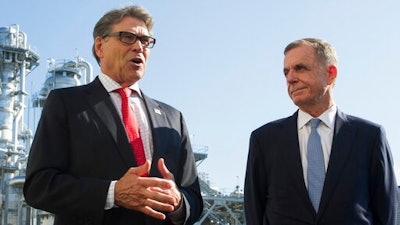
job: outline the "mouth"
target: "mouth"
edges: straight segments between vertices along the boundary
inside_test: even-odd
[[[293,95],[297,92],[301,91],[305,89],[305,87],[301,87],[299,88],[294,88],[290,90],[290,94]]]
[[[132,59],[129,61],[137,65],[138,66],[142,65],[144,63],[143,59],[139,58],[136,58]]]

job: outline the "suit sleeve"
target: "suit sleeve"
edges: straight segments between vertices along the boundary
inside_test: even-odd
[[[71,134],[70,125],[68,121],[67,108],[59,93],[52,91],[48,97],[41,116],[30,151],[26,173],[26,180],[24,186],[24,193],[25,199],[29,205],[55,214],[72,215],[81,215],[84,217],[89,215],[102,216],[104,209],[105,201],[110,181],[94,178],[89,178],[73,176],[70,172],[71,146],[71,139],[75,138]]]
[[[386,225],[392,225],[396,224],[397,204],[398,199],[396,179],[395,174],[393,168],[393,163],[389,145],[385,135],[384,129],[381,126],[376,137],[375,145],[373,151],[373,160],[371,168],[372,179],[371,180],[371,191],[372,189],[371,205],[373,213],[373,224]]]
[[[246,223],[250,225],[257,225],[266,224],[263,218],[267,216],[263,213],[265,213],[267,190],[267,179],[264,166],[265,165],[264,158],[262,155],[261,148],[257,138],[257,135],[253,132],[251,135],[250,140],[245,179],[244,196],[244,204]]]
[[[158,160],[160,157],[164,158],[166,166],[168,169],[174,176],[175,183],[182,194],[185,201],[185,211],[184,215],[180,215],[178,221],[176,221],[176,214],[168,215],[168,218],[174,223],[180,223],[182,222],[187,225],[194,224],[199,218],[203,211],[203,200],[201,194],[195,159],[186,125],[182,113],[178,110],[168,105],[161,102],[156,102],[151,99],[147,98],[147,104],[150,109],[154,107],[160,107],[162,114],[153,113],[149,116],[152,118],[154,150],[153,162]],[[162,177],[158,170],[156,163],[152,163],[151,175]],[[155,224],[154,220],[149,224]]]
[[[203,202],[201,194],[200,189],[196,166],[193,152],[191,146],[186,125],[182,115],[181,114],[182,140],[181,145],[184,150],[182,159],[182,179],[180,179],[178,186],[183,194],[187,204],[186,206],[187,214],[185,220],[185,224],[193,224],[197,221],[201,214],[203,210]]]

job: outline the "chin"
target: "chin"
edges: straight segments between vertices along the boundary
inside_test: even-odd
[[[144,76],[144,73],[138,72],[136,70],[136,73],[132,74],[132,80],[138,81],[139,80]]]
[[[302,99],[298,97],[294,97],[293,99],[292,97],[292,101],[294,104],[295,105],[299,107],[304,103],[303,99]]]

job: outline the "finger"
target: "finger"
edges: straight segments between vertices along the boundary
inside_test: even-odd
[[[150,187],[149,189],[152,191],[154,191],[165,194],[167,195],[171,193],[171,189],[164,189],[156,187]]]
[[[158,161],[158,168],[160,172],[163,177],[163,178],[171,180],[174,180],[174,176],[173,175],[168,169],[166,166],[163,158],[160,158]]]
[[[171,180],[171,189],[160,191],[168,195],[174,198],[172,200],[170,203],[177,207],[180,205],[182,199],[182,195],[180,191],[177,188],[174,179],[174,175],[169,171],[164,162],[164,159],[162,158],[161,157],[158,161],[158,167],[161,174],[165,179],[167,179]]]
[[[143,176],[149,173],[149,172],[151,165],[150,161],[148,160],[146,160],[144,164],[140,166],[136,167],[131,167],[128,172],[129,173],[131,173],[139,176]]]
[[[168,189],[172,188],[175,184],[174,185],[173,181],[167,179],[155,177],[141,177],[140,182],[141,185],[147,188],[154,187],[158,187],[164,189]]]
[[[167,219],[166,218],[166,215],[164,213],[154,210],[150,207],[146,206],[147,207],[143,207],[137,210],[147,215],[156,219],[163,220]]]
[[[159,203],[160,203],[159,207],[163,207],[167,205],[175,205],[176,201],[175,196],[171,188],[166,189],[154,187],[150,187],[145,191],[146,201],[146,205],[148,204],[153,208],[158,206],[152,204]],[[161,208],[155,208],[161,210],[163,209]]]
[[[152,188],[147,188],[140,184],[143,177],[139,177],[135,175],[131,176],[136,176],[139,181],[140,182],[133,186],[123,183],[120,185],[117,181],[116,187],[116,191],[114,196],[115,198],[115,203],[120,206],[136,210],[141,209],[144,207],[149,207],[157,211],[171,211],[173,207],[174,200],[172,196],[164,191],[162,192],[156,190],[152,190]],[[162,190],[164,189],[158,188]]]
[[[161,197],[165,199],[161,200],[153,199],[146,199],[146,206],[147,206],[156,211],[163,212],[170,212],[174,211],[174,206],[173,204],[166,201],[164,200],[167,199],[171,199],[171,197],[163,195],[165,196]]]
[[[170,204],[174,205],[174,207],[176,207],[180,204],[182,197],[182,196],[181,192],[177,189],[176,188],[164,189],[156,187],[150,187],[149,190],[156,192],[157,192],[160,194],[158,199],[156,200],[167,202]]]

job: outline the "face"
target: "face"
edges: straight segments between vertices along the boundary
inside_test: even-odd
[[[294,104],[304,111],[307,112],[313,116],[318,116],[333,104],[332,93],[333,84],[336,77],[336,66],[332,65],[324,65],[317,57],[313,48],[307,45],[296,47],[286,52],[284,60],[284,72],[286,79],[288,93]]]
[[[151,50],[143,47],[139,40],[138,40],[133,44],[122,43],[119,39],[119,37],[112,36],[103,38],[99,37],[95,38],[95,47],[96,53],[100,59],[101,71],[110,77],[124,87],[129,86],[135,83],[143,77],[146,69],[146,64]],[[114,25],[111,33],[122,31],[132,32],[139,36],[150,36],[144,22],[138,19],[130,17],[125,17],[118,23]]]

